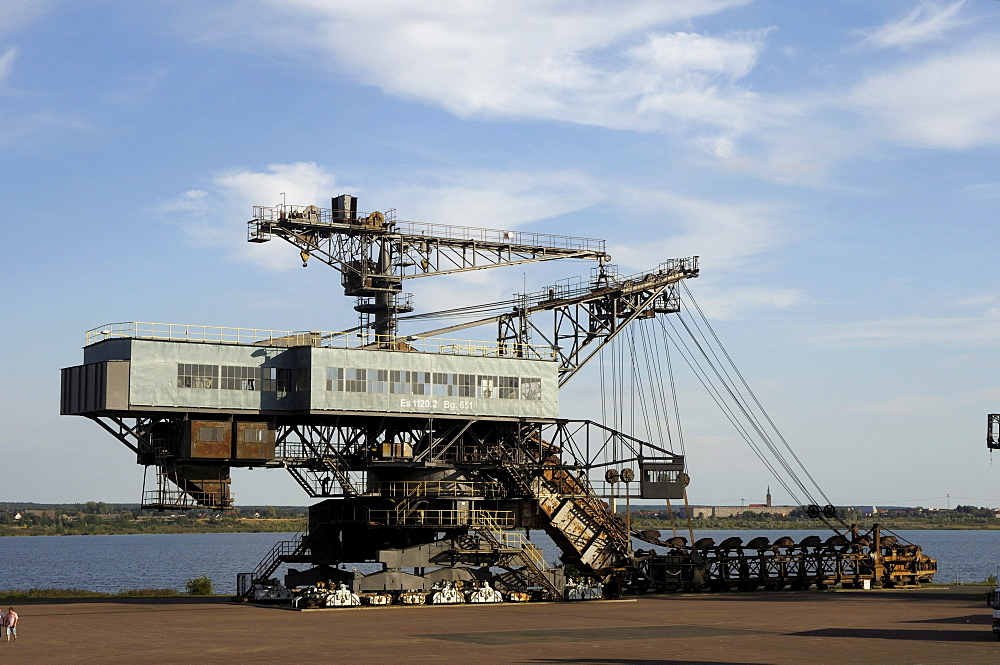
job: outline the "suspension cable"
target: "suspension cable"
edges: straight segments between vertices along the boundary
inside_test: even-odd
[[[671,383],[674,389],[669,346],[674,346],[730,422],[771,474],[796,502],[804,504],[792,490],[786,478],[803,493],[810,503],[818,504],[811,487],[830,505],[830,500],[772,420],[724,347],[688,288],[681,283],[698,316],[691,316],[690,323],[682,314],[677,317],[686,334],[682,334],[672,321],[668,320],[670,328],[658,317],[665,342],[664,346]],[[821,520],[834,531],[840,533],[824,515]],[[847,523],[838,515],[832,518],[846,527]],[[766,455],[757,440],[766,447],[770,454]],[[677,413],[676,390],[672,390]],[[809,483],[799,477],[799,468]],[[780,466],[784,473],[777,472]]]
[[[718,338],[714,330],[702,311],[700,307],[683,280],[681,284],[687,296],[690,300],[728,362],[742,383],[762,414],[797,464],[816,488],[827,504],[832,503],[795,452],[764,409],[743,376],[735,365]]]
[[[671,335],[662,319],[659,319],[666,343],[673,344],[685,362],[719,408],[762,463],[771,473],[777,481],[797,503],[801,503],[796,494],[787,484],[750,436],[717,389],[711,382],[707,374],[697,361],[696,356],[688,349],[687,344],[670,322],[675,335]]]
[[[695,336],[691,329],[683,318],[678,318],[692,339],[695,345],[701,353],[729,396],[735,403],[756,433],[771,452],[778,464],[782,466],[789,475],[790,479],[798,486],[810,501],[815,503],[809,490],[797,475],[772,441],[735,387],[730,384],[723,376],[718,366],[712,363],[703,345]]]

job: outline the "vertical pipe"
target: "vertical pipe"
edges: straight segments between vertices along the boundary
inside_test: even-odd
[[[375,295],[376,308],[375,317],[375,326],[376,346],[381,347],[389,347],[395,326],[395,314],[392,310],[392,293],[388,290],[389,280],[384,278],[391,277],[391,270],[390,251],[388,239],[384,237],[380,241],[379,257],[377,265],[377,272],[380,277],[380,288]]]

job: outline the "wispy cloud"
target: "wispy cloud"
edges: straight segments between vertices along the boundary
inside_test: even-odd
[[[727,203],[679,195],[665,191],[645,191],[630,189],[623,194],[624,202],[634,209],[642,209],[639,219],[661,219],[656,235],[663,240],[648,242],[623,243],[611,246],[611,251],[615,261],[637,270],[645,269],[668,257],[698,255],[727,271],[757,270],[760,266],[753,263],[763,254],[796,238],[797,234],[786,221],[789,212],[780,204],[758,201]]]
[[[202,39],[239,48],[249,40],[263,48],[303,60],[304,66],[335,71],[391,95],[442,108],[460,118],[496,120],[549,120],[669,136],[679,147],[704,152],[716,167],[782,183],[826,185],[837,164],[870,153],[883,142],[938,148],[965,148],[995,141],[1000,127],[997,39],[985,38],[973,45],[927,56],[921,62],[890,68],[876,60],[862,81],[838,81],[836,86],[778,90],[751,76],[777,31],[765,24],[721,32],[694,29],[694,22],[743,4],[744,0],[667,3],[640,0],[610,4],[595,2],[445,2],[417,4],[399,1],[362,4],[311,0],[263,2],[266,16],[238,11],[211,21],[212,27],[192,29]],[[962,2],[924,3],[898,18],[869,32],[865,42],[879,48],[933,43],[972,23]]]
[[[851,322],[829,327],[817,334],[816,340],[838,345],[853,346],[888,347],[930,344],[960,346],[1000,346],[1000,310],[991,307],[979,317],[928,317],[920,315],[912,315],[898,318]]]
[[[93,127],[87,120],[75,112],[43,110],[29,110],[25,104],[12,104],[7,100],[4,108],[0,108],[0,146],[13,145],[30,141],[32,138],[59,130],[92,131]],[[15,69],[15,64],[21,53],[21,48],[12,45],[0,54],[0,98],[24,98],[30,95],[24,91],[6,85],[7,80]],[[0,35],[3,31],[3,12],[0,10]]]
[[[218,174],[203,188],[190,190],[154,206],[153,211],[172,224],[182,229],[196,246],[222,250],[232,261],[253,263],[271,270],[289,269],[298,265],[290,255],[289,248],[280,243],[251,244],[246,242],[246,227],[236,221],[250,219],[253,205],[271,205],[282,202],[281,193],[285,192],[285,200],[290,204],[311,205],[329,198],[337,182],[333,175],[314,163],[300,162],[291,164],[272,164],[264,171],[236,171]]]
[[[854,410],[860,413],[870,413],[882,415],[905,417],[911,416],[920,417],[932,413],[948,412],[958,409],[969,403],[967,395],[957,396],[952,395],[944,396],[933,396],[916,393],[908,393],[879,398],[866,397],[864,401],[855,405]]]
[[[286,269],[297,264],[289,258],[287,247],[282,252],[272,246],[280,243],[247,246],[244,228],[232,220],[249,219],[253,205],[272,205],[285,200],[288,204],[329,206],[329,197],[341,193],[362,194],[360,205],[367,211],[388,208],[401,201],[407,202],[400,218],[458,225],[493,228],[510,228],[582,209],[599,201],[600,189],[593,179],[573,171],[558,172],[430,171],[413,177],[403,185],[364,191],[358,187],[344,187],[332,173],[314,163],[301,162],[292,164],[271,164],[264,171],[244,170],[217,174],[206,186],[187,191],[156,206],[154,211],[182,228],[196,244],[226,249],[233,260],[260,263],[270,269]]]
[[[8,47],[0,57],[0,84],[2,84],[11,71],[15,60],[19,53],[19,49],[16,47]]]
[[[956,305],[966,307],[978,307],[986,305],[994,306],[1000,303],[1000,293],[989,293],[987,294],[973,295],[962,297],[955,302]],[[991,310],[985,313],[991,317],[997,317],[996,313]]]
[[[50,11],[54,3],[49,0],[4,0],[0,9],[0,37],[14,32],[35,21]]]
[[[968,23],[969,19],[958,18],[966,0],[960,0],[946,5],[930,2],[922,2],[902,17],[866,33],[865,44],[880,48],[899,47],[903,48],[942,39],[949,32]]]
[[[273,15],[265,30],[242,19],[229,35],[216,29],[204,38],[224,41],[240,30],[253,32],[255,42],[300,58],[310,48],[309,63],[342,72],[393,95],[442,107],[460,117],[509,118],[541,118],[620,129],[668,131],[680,120],[717,131],[739,129],[744,124],[744,107],[752,96],[738,83],[755,65],[768,30],[709,35],[687,30],[691,19],[743,4],[748,0],[698,0],[682,3],[639,1],[609,4],[598,2],[441,2],[417,4],[408,2],[338,3],[301,0],[271,4]]]
[[[1000,182],[987,182],[985,183],[976,183],[967,185],[963,187],[963,191],[977,197],[986,198],[1000,198]]]
[[[634,222],[614,235],[633,237],[635,241],[609,246],[614,261],[625,274],[653,268],[663,260],[700,253],[712,266],[712,275],[697,287],[703,308],[714,318],[733,318],[761,308],[786,308],[803,302],[803,294],[797,289],[731,283],[734,275],[768,272],[774,261],[772,250],[796,239],[799,234],[787,224],[788,211],[782,206],[761,202],[723,204],[664,192],[642,191],[609,183],[575,172],[430,171],[413,177],[408,183],[382,190],[344,189],[333,174],[315,163],[273,164],[263,171],[244,170],[215,175],[206,186],[190,190],[157,205],[155,211],[180,228],[199,246],[221,249],[234,261],[252,263],[271,270],[288,270],[298,265],[293,252],[281,242],[259,245],[246,243],[245,228],[232,220],[248,219],[252,205],[279,203],[281,191],[289,203],[325,205],[330,195],[349,191],[360,196],[365,211],[397,201],[407,202],[401,218],[480,227],[510,228],[614,202],[618,215],[634,220],[664,219],[661,227]],[[435,310],[465,304],[506,299],[522,289],[520,272],[490,271],[419,284],[421,310]]]
[[[778,262],[776,250],[801,238],[801,233],[789,220],[792,212],[785,206],[764,201],[747,201],[736,203],[724,203],[664,192],[627,189],[613,195],[635,211],[635,218],[662,220],[656,228],[634,228],[627,242],[619,242],[608,247],[614,261],[627,273],[650,269],[666,259],[698,255],[705,274],[689,287],[696,293],[702,309],[713,319],[734,319],[762,309],[782,309],[802,304],[807,299],[800,289],[766,285],[760,282],[760,275],[772,271]],[[758,284],[748,285],[745,278],[751,273]]]
[[[387,202],[406,201],[406,208],[399,211],[402,217],[408,219],[487,228],[514,228],[532,222],[552,218],[585,208],[602,200],[603,196],[597,179],[575,171],[509,172],[484,169],[459,171],[445,170],[431,171],[417,176],[415,180],[400,187],[387,188],[371,192],[374,199]]]
[[[32,138],[50,133],[56,130],[69,130],[87,132],[93,131],[91,124],[83,118],[74,114],[58,114],[50,112],[36,112],[23,115],[14,115],[4,118],[4,122],[0,123],[0,145],[9,145],[27,142]]]
[[[874,74],[859,84],[847,100],[850,105],[863,112],[873,121],[875,131],[886,138],[906,144],[932,148],[965,149],[1000,142],[1000,52],[1000,44],[993,38],[950,53],[931,56],[916,64],[904,66]]]
[[[771,287],[764,285],[748,286],[742,281],[732,279],[732,275],[712,276],[711,271],[719,266],[705,266],[705,277],[699,277],[687,286],[697,299],[698,305],[708,318],[715,321],[734,320],[757,316],[763,311],[780,310],[801,306],[809,300],[805,293],[800,289],[781,287]]]

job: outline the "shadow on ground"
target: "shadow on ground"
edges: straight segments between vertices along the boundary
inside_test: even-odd
[[[228,596],[186,596],[142,597],[114,596],[110,597],[49,598],[34,598],[28,599],[14,598],[0,599],[0,605],[6,607],[10,605],[17,606],[101,604],[134,605],[153,605],[157,606],[176,605],[232,604],[232,598]]]
[[[758,634],[762,631],[734,628],[688,625],[627,626],[598,628],[508,631],[424,634],[419,637],[449,641],[486,645],[498,645],[528,643],[553,643],[560,642],[633,640],[712,637]]]
[[[718,661],[688,660],[642,659],[629,658],[625,659],[618,659],[610,658],[606,659],[589,657],[585,659],[544,659],[525,661],[531,663],[561,663],[565,664],[578,663],[584,663],[596,665],[758,665],[760,664],[741,661]]]
[[[825,629],[785,634],[789,636],[806,637],[823,637],[841,639],[846,638],[912,641],[961,642],[982,642],[995,640],[992,632],[984,631],[920,630],[844,628],[829,628]]]
[[[906,621],[905,623],[924,624],[922,623],[939,624],[964,624],[987,625],[992,625],[992,618],[991,614],[982,613],[984,614],[978,614],[950,617]]]

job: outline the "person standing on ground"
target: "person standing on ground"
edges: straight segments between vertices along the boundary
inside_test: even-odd
[[[8,643],[13,635],[15,643],[17,638],[16,629],[17,623],[19,618],[13,607],[9,607],[4,622],[6,629],[6,640]]]

